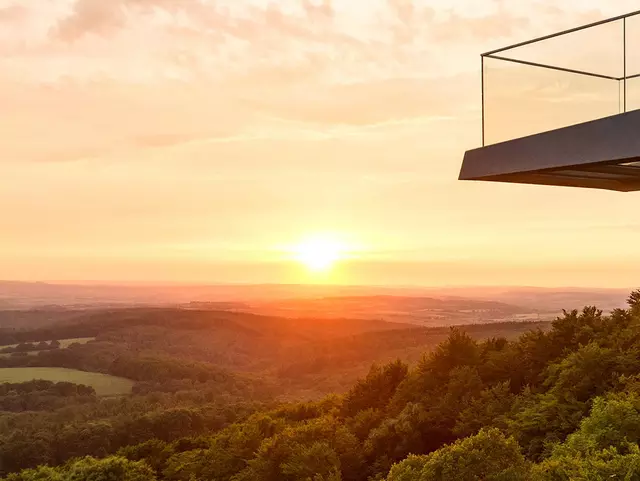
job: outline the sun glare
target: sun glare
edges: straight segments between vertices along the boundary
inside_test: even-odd
[[[323,272],[328,271],[340,260],[345,256],[345,247],[340,243],[332,239],[320,238],[313,238],[300,243],[295,249],[295,259],[307,267],[310,271],[317,272]]]

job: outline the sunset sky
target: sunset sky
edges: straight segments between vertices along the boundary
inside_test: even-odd
[[[0,0],[0,279],[195,282],[330,282],[385,285],[512,285],[636,287],[640,279],[640,194],[456,181],[463,152],[480,144],[480,95],[479,52],[636,9],[638,1],[550,0],[323,0]],[[313,273],[291,258],[296,246],[318,236],[336,239],[349,253],[330,273]]]

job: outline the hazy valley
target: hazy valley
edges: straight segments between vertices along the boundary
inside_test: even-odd
[[[431,327],[479,323],[522,321],[550,321],[565,309],[579,308],[585,305],[596,304],[607,312],[624,306],[625,299],[630,289],[601,289],[501,287],[437,288],[405,288],[345,286],[280,285],[126,285],[0,282],[0,307],[6,310],[55,309],[65,310],[122,307],[156,306],[206,310],[222,310],[288,317],[307,317],[373,319]],[[0,321],[0,327],[12,326],[6,315]],[[73,317],[73,312],[59,312],[59,318]]]

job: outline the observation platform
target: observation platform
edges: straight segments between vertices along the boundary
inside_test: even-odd
[[[465,152],[459,179],[602,189],[624,192],[640,190],[640,73],[628,75],[629,71],[640,72],[640,49],[634,53],[627,51],[627,43],[640,46],[640,11],[639,11],[482,54],[482,147]],[[538,59],[559,54],[566,56],[565,61],[543,63]],[[584,63],[598,66],[598,72],[584,67]]]

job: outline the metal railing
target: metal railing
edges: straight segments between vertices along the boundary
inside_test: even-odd
[[[637,11],[526,41],[481,54],[482,82],[482,145],[488,145],[488,113],[495,114],[495,124],[494,141],[501,141],[599,118],[640,108],[640,82],[630,91],[630,81],[640,78],[640,10]],[[565,61],[549,62],[538,60],[541,53],[543,57],[569,55]],[[580,65],[571,65],[578,57],[597,68],[584,68]],[[627,44],[638,46],[638,51],[631,56]],[[567,75],[582,77],[582,83],[566,79]],[[554,87],[559,91],[554,98],[548,91]],[[601,57],[600,61],[593,53],[596,48]],[[637,95],[637,102],[631,103],[632,94]],[[539,69],[544,69],[546,76],[540,76]],[[523,73],[521,80],[516,77]],[[490,97],[493,91],[496,98]]]

